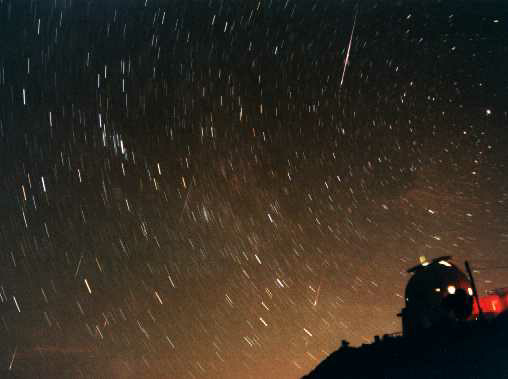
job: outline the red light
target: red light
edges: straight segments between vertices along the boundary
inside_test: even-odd
[[[500,295],[494,294],[484,296],[479,298],[480,305],[484,313],[498,314],[504,311],[506,307],[499,296]],[[478,305],[475,299],[473,305],[473,313],[476,317],[479,314]]]

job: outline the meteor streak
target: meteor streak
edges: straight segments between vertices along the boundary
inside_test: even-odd
[[[350,38],[346,54],[346,57],[345,57],[343,70],[340,84],[340,88],[342,87],[346,71],[346,68],[349,62],[349,59],[352,42],[353,37],[358,13],[358,7],[357,9],[354,16],[353,24],[350,36]]]

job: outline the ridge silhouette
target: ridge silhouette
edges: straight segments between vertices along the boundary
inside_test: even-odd
[[[503,289],[495,290],[480,299],[477,295],[473,277],[469,278],[450,261],[450,256],[435,258],[430,262],[425,261],[407,271],[413,273],[406,286],[405,299],[405,306],[398,315],[402,318],[402,334],[387,334],[382,337],[376,336],[371,344],[364,344],[358,347],[350,347],[348,341],[342,341],[341,346],[302,379],[329,378],[395,378],[508,378],[508,309],[508,292]]]

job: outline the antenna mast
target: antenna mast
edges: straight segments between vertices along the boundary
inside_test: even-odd
[[[480,303],[479,298],[476,287],[474,278],[468,261],[466,259],[465,264],[465,266],[467,271],[470,278],[471,283],[474,297],[476,300],[478,306],[479,312],[479,318],[482,319],[484,318],[483,312]]]

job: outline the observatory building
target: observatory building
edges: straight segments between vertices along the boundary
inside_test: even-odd
[[[467,276],[453,264],[450,262],[451,256],[443,256],[428,262],[423,258],[422,263],[408,270],[408,272],[413,274],[406,287],[405,294],[405,306],[398,316],[402,317],[403,336],[412,336],[434,327],[449,324],[459,320],[466,320],[472,317],[474,300],[472,286]]]
[[[508,354],[508,288],[495,289],[480,297],[477,292],[469,262],[465,262],[467,275],[451,262],[451,256],[444,256],[428,261],[422,256],[418,265],[408,270],[411,275],[405,289],[405,305],[399,315],[402,319],[402,334],[386,334],[381,338],[375,335],[373,343],[362,345],[356,348],[343,341],[341,347],[326,358],[303,379],[324,379],[341,378],[350,379],[383,378],[404,379],[409,377],[415,379],[442,378],[469,378],[473,379],[508,378],[508,366],[506,358]]]

